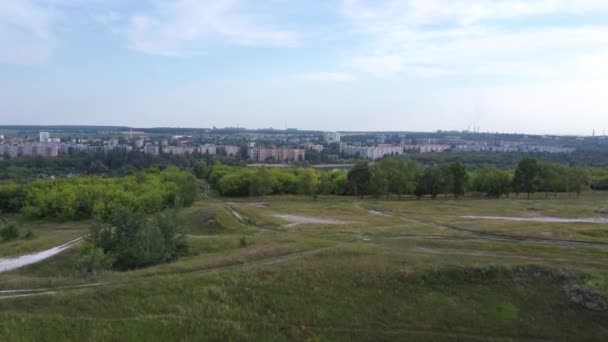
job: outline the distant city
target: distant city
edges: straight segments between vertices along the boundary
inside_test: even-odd
[[[296,129],[276,130],[249,130],[241,128],[205,129],[127,129],[123,127],[94,129],[88,126],[55,128],[40,131],[34,126],[21,126],[17,129],[7,125],[0,132],[11,132],[0,135],[0,155],[2,159],[30,157],[54,158],[64,155],[86,153],[106,153],[112,151],[139,152],[150,155],[168,154],[175,155],[193,154],[234,156],[252,162],[284,162],[303,161],[318,155],[317,162],[334,162],[356,158],[375,160],[388,156],[411,154],[457,152],[478,152],[501,153],[513,152],[528,153],[572,153],[583,144],[601,144],[605,142],[605,135],[584,137],[562,136],[546,136],[488,133],[473,131],[439,131],[431,133],[409,132],[331,132],[301,131]]]

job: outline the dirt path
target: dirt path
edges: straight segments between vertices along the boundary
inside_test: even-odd
[[[29,265],[37,263],[47,259],[66,250],[82,241],[82,237],[59,246],[43,251],[29,254],[17,257],[5,258],[0,258],[0,273],[9,271]]]
[[[0,291],[0,300],[5,299],[27,297],[42,295],[54,294],[58,291],[65,290],[74,290],[105,285],[104,283],[93,283],[89,284],[75,285],[60,286],[52,288],[23,289],[13,290],[4,290]]]
[[[310,250],[283,255],[260,259],[247,262],[215,267],[204,270],[202,272],[203,275],[212,274],[225,271],[229,271],[242,268],[249,268],[257,266],[269,265],[281,263],[286,262],[308,256],[317,254],[328,250],[335,249],[341,246],[343,244],[337,244],[337,245]]]
[[[289,226],[293,226],[301,224],[327,224],[338,225],[347,224],[352,222],[331,218],[325,218],[309,216],[304,216],[285,214],[275,214],[273,216],[289,222]]]
[[[403,218],[411,221],[434,226],[440,229],[444,229],[456,231],[469,234],[473,234],[481,238],[489,240],[525,243],[532,243],[556,245],[573,247],[578,246],[595,247],[608,248],[608,243],[561,239],[548,239],[525,236],[518,236],[502,234],[482,232],[446,224],[438,224],[428,220],[418,218],[404,217]]]
[[[491,216],[460,216],[460,218],[482,220],[496,220],[509,221],[532,222],[557,223],[595,223],[604,224],[608,223],[608,218],[570,218],[548,217],[544,216],[536,217],[513,217]]]

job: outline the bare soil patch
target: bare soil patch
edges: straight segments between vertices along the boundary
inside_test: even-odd
[[[351,223],[352,222],[337,219],[333,218],[328,218],[309,216],[304,216],[284,214],[277,214],[273,216],[289,222],[291,226],[302,224],[327,224],[338,225]]]

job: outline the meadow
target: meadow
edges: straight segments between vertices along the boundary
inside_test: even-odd
[[[0,274],[0,336],[6,341],[158,340],[210,341],[219,340],[301,341],[396,340],[429,341],[567,341],[605,341],[608,337],[608,223],[514,221],[470,218],[466,216],[491,216],[529,218],[608,218],[608,193],[588,192],[577,198],[564,195],[554,199],[538,194],[531,199],[395,199],[324,196],[270,196],[247,199],[206,197],[181,211],[189,228],[188,237],[191,253],[175,262],[126,272],[108,272],[92,277],[76,276],[74,268],[80,245],[35,265]],[[0,244],[0,258],[42,250],[87,234],[90,221],[44,223],[31,220],[27,225],[34,233],[34,238]]]

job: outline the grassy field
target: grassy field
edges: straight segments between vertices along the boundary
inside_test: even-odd
[[[601,218],[608,214],[608,194],[590,192],[579,199],[566,197],[548,200],[540,195],[532,199],[395,200],[330,197],[311,198],[292,196],[240,199],[207,198],[182,211],[190,229],[188,238],[193,254],[169,264],[128,272],[110,272],[90,279],[75,276],[73,271],[79,248],[72,249],[38,264],[0,274],[0,329],[1,341],[158,340],[203,341],[207,340],[314,341],[368,340],[461,341],[604,341],[608,339],[608,223],[552,223],[466,219],[461,216],[483,216]],[[31,223],[34,239],[0,244],[0,257],[47,249],[87,233],[88,222],[71,223]],[[277,215],[290,215],[302,221],[324,218],[341,224],[295,223]]]

